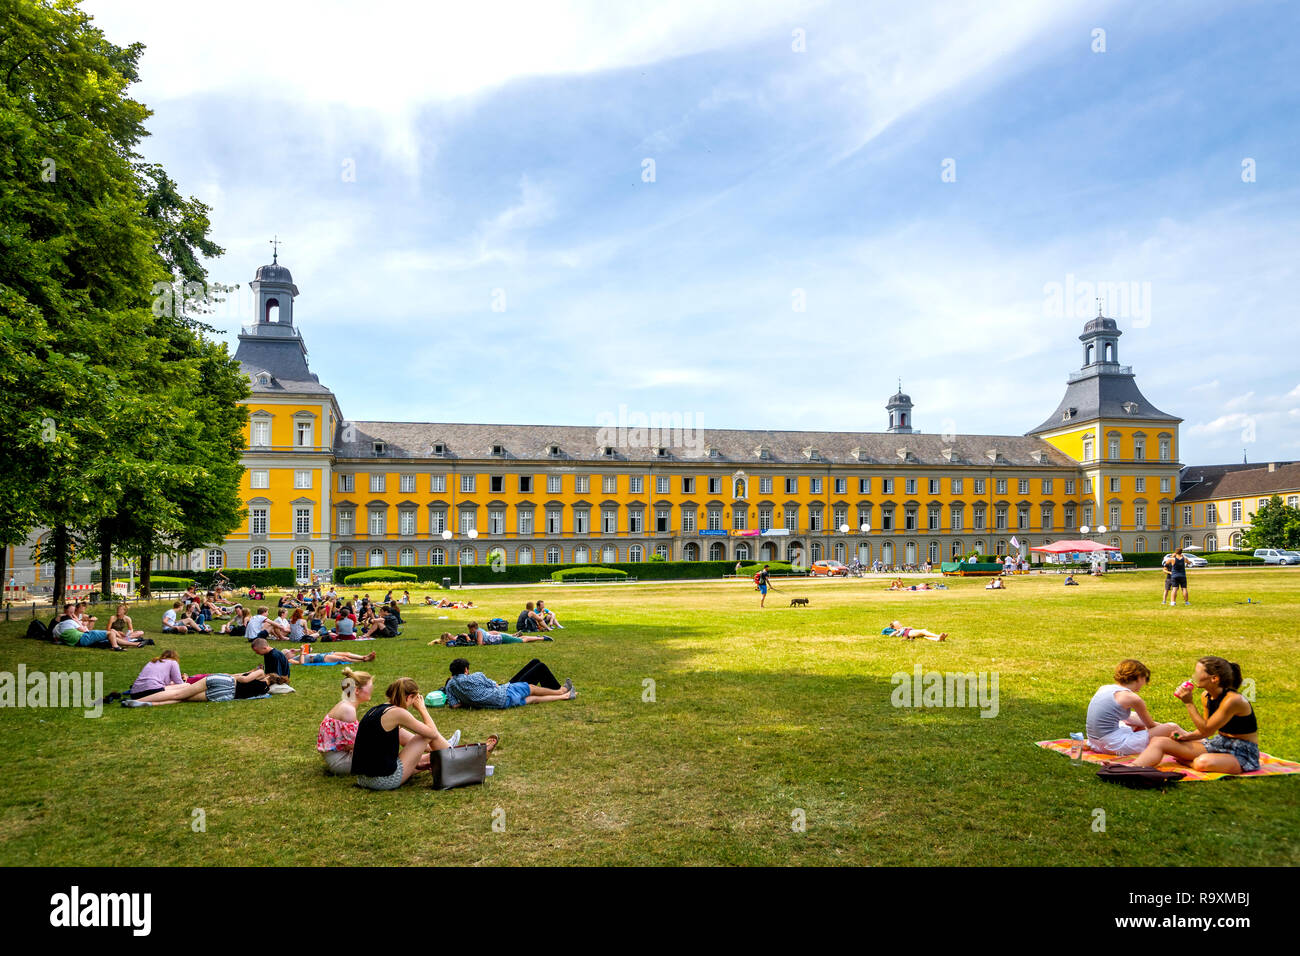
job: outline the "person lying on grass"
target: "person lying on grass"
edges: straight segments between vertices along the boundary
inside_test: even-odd
[[[554,690],[522,682],[516,682],[500,685],[490,679],[482,672],[469,673],[469,660],[457,657],[449,666],[451,677],[443,688],[449,707],[503,709],[537,703],[576,699],[577,693],[570,679],[566,679],[562,688]]]
[[[265,674],[260,668],[243,674],[210,674],[194,682],[169,686],[155,693],[139,699],[122,701],[124,707],[159,706],[184,702],[219,702],[260,697],[268,693],[272,685],[287,684],[287,679],[275,674]]]
[[[467,635],[470,643],[480,646],[537,642],[554,640],[548,635],[530,634],[511,635],[503,632],[482,629],[476,621],[471,621],[467,626]]]
[[[1100,687],[1089,702],[1086,720],[1086,735],[1090,749],[1101,754],[1124,755],[1140,754],[1154,737],[1167,737],[1182,729],[1175,723],[1158,723],[1150,716],[1147,706],[1138,692],[1150,682],[1150,671],[1143,663],[1133,659],[1125,659],[1114,670],[1114,682]]]
[[[900,578],[895,578],[886,589],[892,591],[897,591],[906,590],[906,587],[903,583]]]
[[[356,705],[369,702],[373,689],[373,679],[371,674],[345,667],[342,673],[341,689],[342,697],[330,710],[322,720],[318,730],[316,749],[323,759],[327,772],[336,775],[350,775],[352,771],[353,750],[358,724]]]
[[[431,606],[439,608],[466,609],[475,609],[476,607],[473,601],[454,601],[444,598],[435,601],[432,596],[426,596],[425,601],[426,606]]]
[[[430,715],[417,683],[412,678],[402,677],[390,684],[386,691],[387,702],[368,709],[359,721],[353,748],[352,772],[357,775],[357,786],[373,790],[395,790],[419,771],[429,768],[429,750],[447,749],[455,744],[442,736]],[[497,740],[494,735],[487,740],[488,753],[494,750]],[[459,732],[451,740],[458,740]]]
[[[926,629],[904,626],[898,621],[892,621],[888,627],[882,629],[882,636],[899,636],[906,640],[914,640],[919,637],[934,641],[945,641],[947,637],[947,632],[936,634]]]
[[[1151,737],[1147,746],[1131,764],[1135,766],[1155,767],[1168,755],[1198,771],[1235,774],[1252,772],[1260,768],[1257,721],[1252,705],[1238,690],[1242,681],[1239,665],[1214,655],[1198,659],[1192,681],[1182,684],[1174,693],[1184,704],[1196,728],[1194,732],[1176,730],[1170,736]],[[1201,689],[1205,713],[1201,713],[1193,701],[1194,690]]]
[[[377,655],[373,651],[366,655],[361,655],[349,652],[330,652],[302,654],[301,648],[294,648],[287,653],[287,659],[290,664],[320,664],[341,662],[350,663],[356,663],[369,662],[375,660]]]

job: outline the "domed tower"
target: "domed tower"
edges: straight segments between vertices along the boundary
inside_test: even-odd
[[[293,326],[293,302],[298,290],[288,269],[278,264],[278,249],[273,255],[273,263],[259,267],[250,286],[255,298],[257,322]]]
[[[899,434],[912,434],[913,430],[911,422],[912,408],[912,402],[909,396],[901,392],[901,380],[899,386],[899,391],[891,397],[886,407],[889,414],[889,422],[888,433]]]

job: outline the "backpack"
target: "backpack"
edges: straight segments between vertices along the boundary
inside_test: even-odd
[[[1117,783],[1136,789],[1166,788],[1170,784],[1176,783],[1184,779],[1184,774],[1173,771],[1162,771],[1155,768],[1126,765],[1116,765],[1097,771],[1097,777],[1103,781]]]
[[[761,571],[754,573],[753,580],[754,584],[757,586],[761,585],[762,572]]]
[[[37,619],[33,619],[29,624],[25,634],[26,638],[48,641],[53,640],[52,631],[52,623],[48,624]]]
[[[497,617],[488,621],[486,625],[487,630],[506,633],[510,628],[509,622],[501,618]]]

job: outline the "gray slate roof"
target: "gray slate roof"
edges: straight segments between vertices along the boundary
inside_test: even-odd
[[[504,446],[504,460],[526,460],[544,463],[571,461],[598,462],[685,462],[740,466],[823,463],[877,465],[1013,467],[1063,468],[1078,464],[1044,440],[1031,437],[963,435],[948,441],[937,434],[702,429],[696,446],[695,434],[650,436],[642,447],[634,447],[596,426],[373,422],[352,422],[351,442],[336,441],[337,456],[341,458],[430,459],[434,443],[444,443],[448,459],[492,459],[492,445]],[[614,458],[602,455],[603,444],[615,446]],[[549,445],[558,445],[561,455],[553,458],[547,453]],[[384,455],[375,455],[375,441],[385,442]],[[658,457],[656,447],[667,446],[670,457]],[[900,449],[907,449],[914,458],[900,458]],[[992,448],[1000,456],[995,463],[987,454]],[[713,448],[717,457],[708,457],[702,449]],[[759,458],[759,447],[768,451],[768,458]],[[808,456],[811,449],[818,453],[817,460]],[[951,460],[943,454],[949,448],[953,454]]]
[[[259,335],[241,334],[234,358],[241,363],[241,370],[251,378],[251,390],[254,394],[297,393],[331,394],[331,390],[320,384],[316,375],[309,370],[304,346],[296,334],[273,337]],[[269,372],[273,381],[267,386],[260,385],[254,376],[261,371]]]
[[[1142,395],[1131,373],[1100,371],[1070,383],[1055,412],[1043,423],[1025,434],[1031,436],[1065,427],[1074,422],[1084,422],[1095,419],[1131,419],[1177,423],[1183,420],[1159,410]],[[1064,413],[1069,407],[1076,410],[1069,420],[1064,418]],[[1126,403],[1131,403],[1137,407],[1131,413],[1125,409]]]
[[[1268,464],[1213,466],[1201,466],[1195,469],[1186,469],[1181,478],[1178,502],[1206,500],[1217,498],[1247,498],[1270,497],[1274,494],[1294,493],[1300,489],[1300,463],[1275,463],[1275,470],[1270,473]],[[1189,485],[1188,472],[1197,472]]]

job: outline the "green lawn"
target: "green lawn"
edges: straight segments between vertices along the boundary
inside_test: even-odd
[[[110,864],[631,864],[1294,865],[1300,862],[1300,776],[1180,784],[1166,793],[1112,787],[1032,742],[1082,729],[1086,701],[1122,657],[1135,656],[1152,668],[1154,683],[1145,694],[1159,720],[1186,717],[1170,692],[1204,653],[1226,655],[1255,680],[1263,750],[1300,760],[1299,570],[1193,571],[1193,607],[1161,607],[1156,572],[1116,575],[1066,590],[1058,577],[1017,577],[1002,594],[985,592],[980,581],[956,581],[949,592],[889,594],[881,580],[781,581],[762,612],[749,582],[474,590],[478,619],[513,617],[523,601],[542,592],[567,624],[554,643],[466,650],[425,646],[429,639],[469,617],[411,608],[403,638],[350,646],[375,651],[376,699],[394,676],[414,676],[426,690],[442,685],[450,659],[461,654],[500,681],[534,655],[579,687],[579,700],[500,712],[432,711],[444,733],[462,727],[468,740],[501,733],[495,776],[483,787],[435,793],[421,778],[395,793],[371,793],[324,774],[313,746],[317,723],[338,696],[339,668],[294,668],[295,694],[250,702],[107,710],[96,720],[73,710],[0,709],[9,765],[0,798],[0,862],[9,865]],[[149,653],[72,649],[26,641],[25,621],[0,625],[0,670],[102,670],[108,690],[127,688]],[[999,713],[989,720],[970,708],[895,709],[890,676],[919,664],[926,670],[999,673]],[[186,672],[244,670],[258,662],[241,638],[189,637],[161,640],[155,629],[160,609],[136,609],[160,647],[176,646]],[[892,618],[952,633],[946,644],[881,638],[879,629]],[[1095,808],[1106,813],[1106,833],[1092,832]],[[807,610],[785,607],[793,594],[812,598]],[[205,812],[206,832],[191,827],[196,807]],[[642,701],[646,679],[654,680],[655,702]],[[807,819],[804,833],[791,827],[797,810]]]

